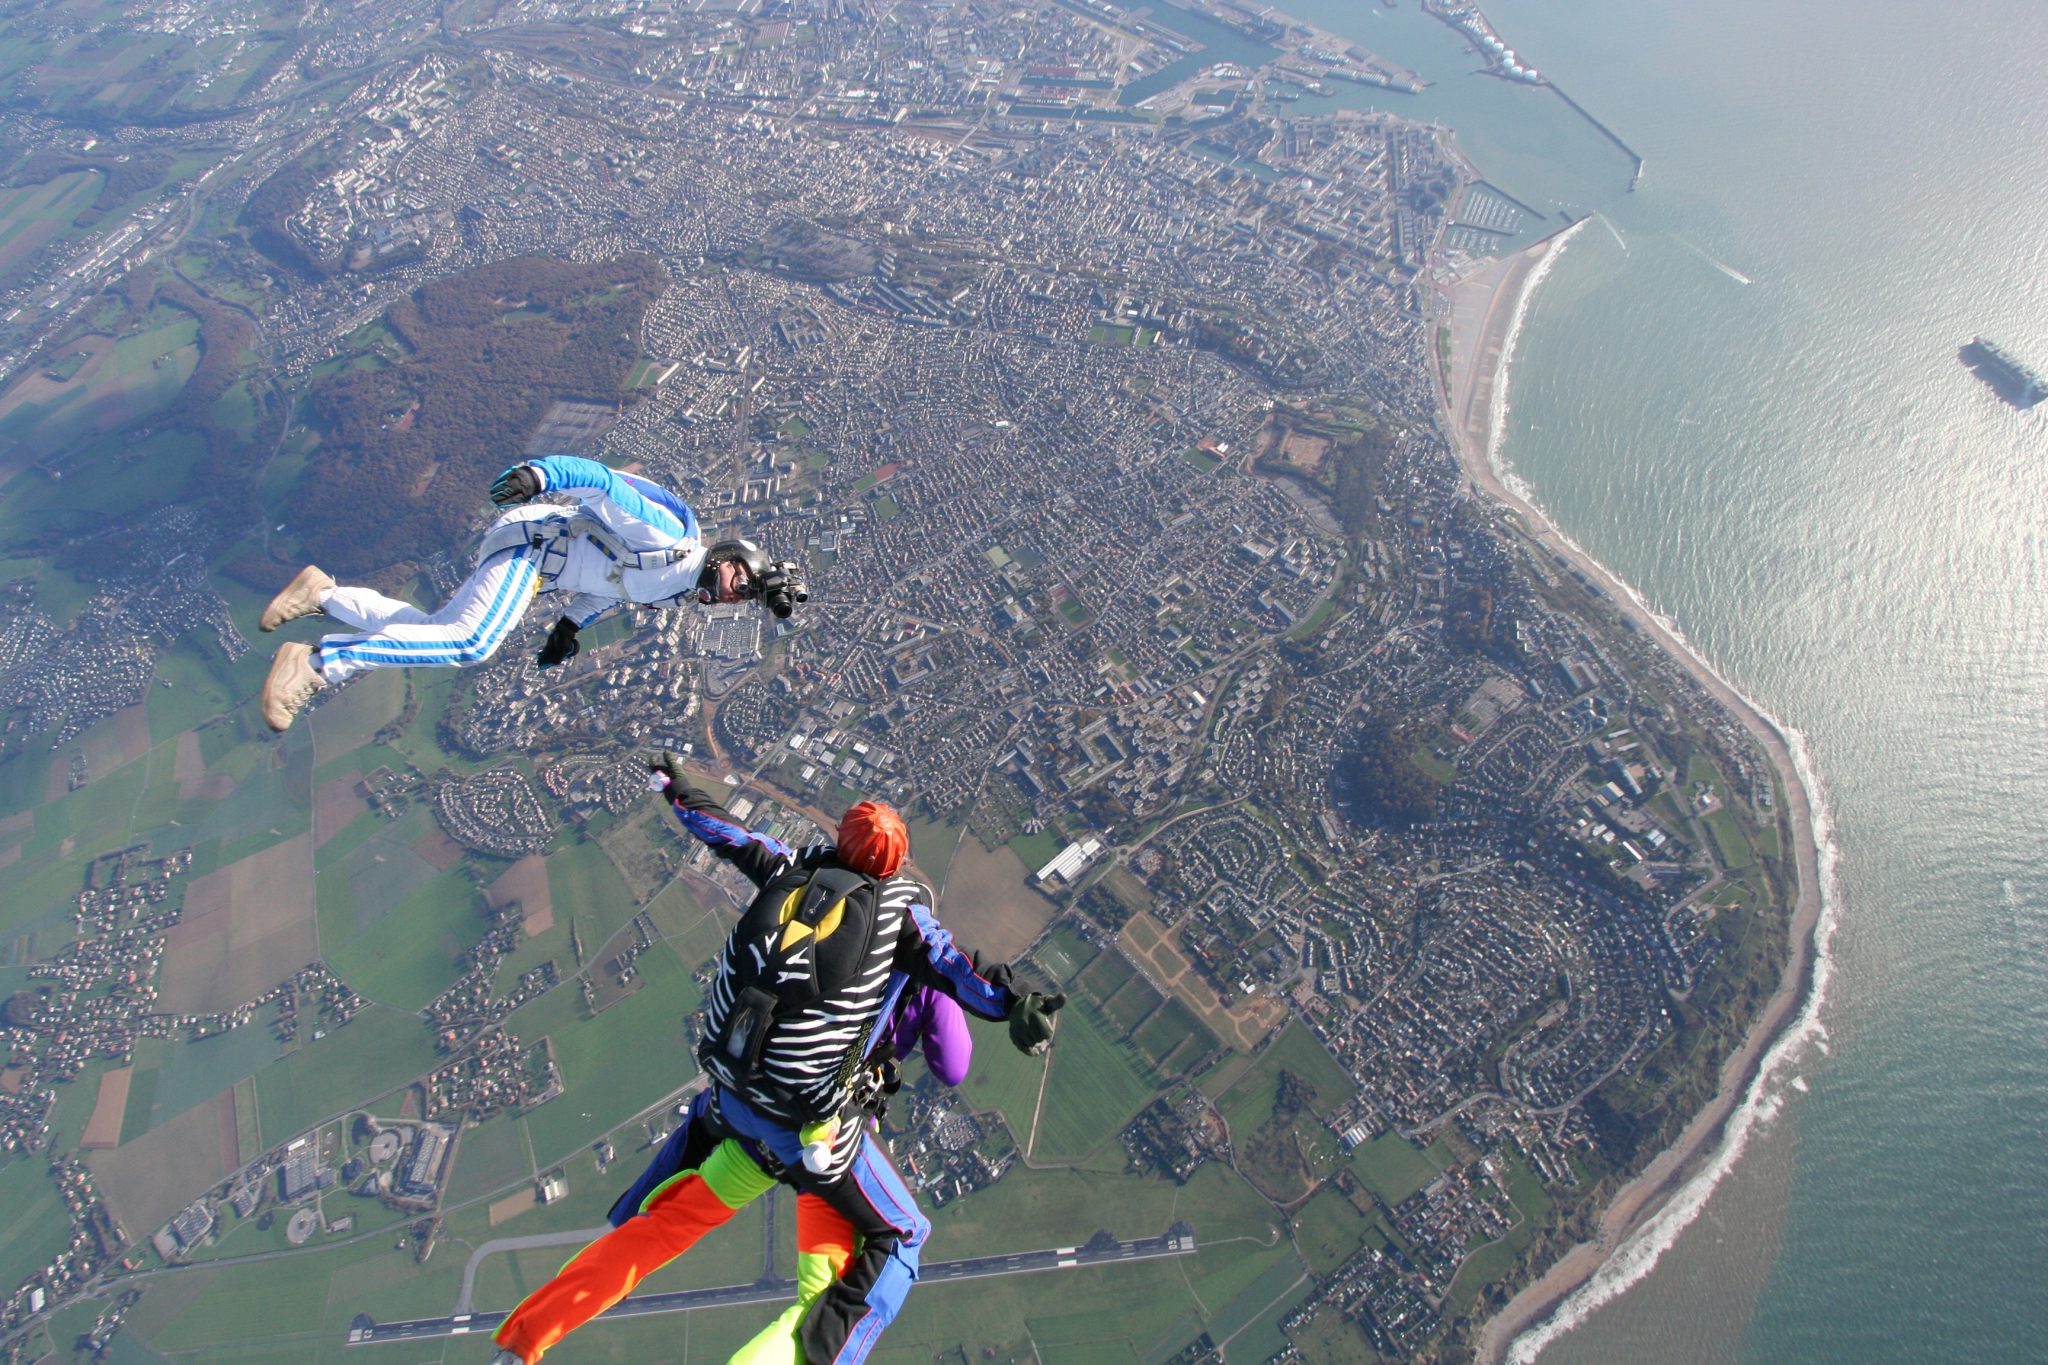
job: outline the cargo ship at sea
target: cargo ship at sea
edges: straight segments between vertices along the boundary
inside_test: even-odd
[[[2011,405],[2022,410],[2030,409],[2048,396],[2048,379],[2007,352],[1995,343],[1980,336],[1975,338],[1961,349],[1960,358],[1981,379]]]

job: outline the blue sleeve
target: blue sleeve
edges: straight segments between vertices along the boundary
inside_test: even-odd
[[[691,786],[678,793],[671,791],[671,805],[684,829],[711,849],[715,855],[731,863],[758,886],[765,883],[794,860],[795,855],[788,846],[768,835],[750,830],[736,822],[724,808]]]
[[[989,1020],[1004,1020],[1015,998],[1007,983],[1007,967],[984,972],[972,958],[958,950],[949,931],[940,924],[931,910],[922,904],[913,904],[897,960],[917,979],[940,990],[970,1012]]]
[[[638,519],[676,539],[697,537],[694,514],[679,499],[647,481],[615,471],[598,461],[580,457],[556,455],[539,458],[528,462],[541,473],[547,491],[591,490],[603,494],[626,515]]]

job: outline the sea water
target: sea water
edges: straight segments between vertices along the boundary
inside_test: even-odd
[[[1437,84],[1415,100],[1348,89],[1337,98],[1445,123],[1487,178],[1547,215],[1599,213],[1569,241],[1530,300],[1515,354],[1499,460],[1569,534],[1633,585],[1737,685],[1802,738],[1824,808],[1832,867],[1825,997],[1739,1125],[1740,1153],[1679,1205],[1686,1216],[1625,1248],[1609,1275],[1516,1351],[1552,1364],[1649,1360],[2018,1360],[2048,1356],[2048,409],[2016,413],[1958,363],[1957,348],[1979,332],[2048,370],[2048,8],[2034,0],[1486,0],[1501,36],[1647,160],[1641,188],[1629,194],[1627,158],[1550,94],[1478,75],[1471,51],[1410,1],[1294,0],[1284,8],[1413,66]]]

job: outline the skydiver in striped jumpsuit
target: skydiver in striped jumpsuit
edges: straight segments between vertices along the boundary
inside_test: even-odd
[[[934,1068],[956,1080],[965,1068],[965,1050],[943,1036],[947,1021],[924,1015],[920,987],[936,991],[982,1019],[1007,1020],[1011,1042],[1025,1052],[1043,1051],[1064,998],[1013,990],[1009,968],[986,966],[960,950],[926,905],[929,893],[899,870],[908,851],[907,829],[893,808],[863,801],[845,813],[834,842],[796,849],[741,825],[710,796],[690,785],[669,757],[656,766],[682,827],[762,888],[742,925],[821,869],[847,869],[876,879],[875,908],[864,937],[856,929],[848,984],[776,1019],[756,1071],[740,1080],[709,1042],[738,1005],[732,985],[747,950],[739,929],[729,940],[707,1003],[702,1061],[713,1080],[645,1172],[611,1209],[612,1228],[523,1301],[497,1329],[495,1365],[533,1365],[563,1337],[626,1296],[639,1282],[779,1181],[797,1189],[798,1302],[732,1357],[732,1365],[855,1365],[866,1360],[918,1276],[921,1248],[932,1228],[879,1144],[873,1140],[846,1062],[906,1049],[921,1034]],[[835,916],[815,930],[821,958]]]
[[[342,586],[316,566],[308,566],[267,606],[258,623],[265,632],[301,616],[324,613],[359,632],[324,636],[317,645],[286,643],[277,652],[262,692],[265,722],[281,732],[317,692],[366,670],[395,667],[469,667],[487,661],[523,618],[535,594],[551,591],[570,595],[536,663],[546,669],[577,653],[577,633],[627,603],[654,607],[758,599],[780,618],[805,596],[791,564],[776,564],[753,541],[729,540],[704,546],[693,510],[673,493],[645,479],[579,457],[551,456],[509,467],[491,486],[491,501],[509,509],[484,535],[474,572],[439,610],[430,613],[367,588]],[[546,493],[567,494],[577,505],[523,504]]]

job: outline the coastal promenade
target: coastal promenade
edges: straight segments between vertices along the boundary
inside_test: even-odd
[[[1790,929],[1790,956],[1777,985],[1741,1046],[1725,1062],[1714,1096],[1666,1150],[1619,1192],[1603,1212],[1596,1237],[1577,1246],[1513,1298],[1484,1328],[1478,1342],[1478,1358],[1489,1365],[1506,1359],[1516,1338],[1552,1317],[1636,1236],[1666,1212],[1689,1183],[1721,1161],[1731,1126],[1769,1062],[1774,1045],[1809,1014],[1823,895],[1813,804],[1787,735],[1685,643],[1619,578],[1567,537],[1540,507],[1513,491],[1491,461],[1494,427],[1511,366],[1516,330],[1543,267],[1572,229],[1500,260],[1479,263],[1439,294],[1438,320],[1451,330],[1451,360],[1441,388],[1446,425],[1469,483],[1477,492],[1513,512],[1534,553],[1550,553],[1602,587],[1609,601],[1681,663],[1753,735],[1773,766],[1783,792],[1783,814],[1793,843],[1798,882]]]

